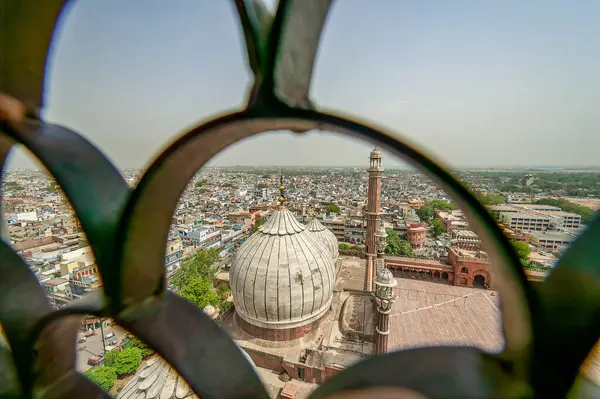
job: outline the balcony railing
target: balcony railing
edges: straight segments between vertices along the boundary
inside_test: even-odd
[[[12,397],[107,397],[97,386],[75,371],[75,338],[78,324],[69,316],[90,314],[111,318],[159,352],[202,398],[267,398],[267,393],[251,365],[226,333],[202,311],[165,288],[165,244],[176,203],[199,168],[220,151],[243,139],[264,131],[290,130],[299,133],[315,129],[366,139],[407,160],[440,185],[465,212],[478,235],[490,246],[486,250],[501,269],[510,290],[501,293],[506,351],[493,357],[474,348],[426,348],[372,357],[337,374],[313,393],[311,399],[342,395],[367,398],[380,397],[381,391],[407,388],[429,397],[494,398],[501,397],[564,397],[575,388],[575,394],[591,389],[589,395],[600,395],[595,386],[577,383],[580,367],[600,336],[600,223],[597,219],[573,244],[538,289],[530,286],[513,248],[486,210],[456,178],[422,151],[405,143],[401,135],[389,133],[360,121],[319,110],[309,95],[313,65],[322,28],[332,1],[324,0],[280,0],[275,15],[257,1],[235,1],[246,43],[248,64],[255,78],[245,109],[198,125],[176,141],[155,160],[133,190],[104,155],[78,132],[43,122],[36,111],[42,107],[44,68],[52,32],[65,2],[58,0],[2,2],[0,86],[0,153],[4,161],[14,142],[23,145],[50,171],[70,201],[92,246],[104,285],[102,295],[91,296],[54,311],[25,262],[5,240],[0,245],[0,320],[12,352],[1,346],[0,369],[11,373],[14,384],[0,385],[0,393]]]

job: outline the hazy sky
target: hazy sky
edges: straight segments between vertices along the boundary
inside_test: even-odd
[[[600,165],[600,121],[600,1],[548,0],[460,1],[338,0],[330,13],[320,46],[311,93],[319,106],[351,113],[399,132],[455,166],[484,165]],[[245,59],[243,40],[231,0],[78,0],[64,15],[51,52],[46,92],[45,119],[74,128],[97,144],[120,167],[144,167],[163,147],[189,127],[224,110],[243,106],[250,79]],[[284,133],[274,133],[242,143],[221,154],[213,162],[222,165],[366,165],[370,146],[326,134],[292,137]],[[23,156],[15,156],[12,167],[28,166]]]

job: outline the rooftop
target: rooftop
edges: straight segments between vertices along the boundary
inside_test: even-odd
[[[511,211],[516,212],[517,210],[514,206],[510,205],[502,204],[498,204],[500,205],[490,205],[487,207],[491,210],[500,211]]]
[[[396,293],[398,298],[395,302],[390,317],[390,327],[389,350],[403,350],[412,348],[448,345],[465,345],[474,346],[490,353],[499,353],[504,346],[501,321],[500,298],[497,292],[409,279],[399,278]]]
[[[555,231],[532,231],[530,234],[538,240],[556,240],[569,241],[573,241],[578,237],[574,234],[565,232]]]
[[[549,220],[553,219],[553,216],[547,214],[543,214],[535,212],[531,211],[533,212],[517,212],[511,213],[507,216],[511,218],[520,218],[539,219],[544,219]]]
[[[48,280],[43,283],[46,286],[54,287],[68,282],[69,281],[63,278],[54,278],[49,280]]]
[[[478,239],[478,235],[474,232],[470,230],[453,230],[452,234],[459,238],[471,238]]]

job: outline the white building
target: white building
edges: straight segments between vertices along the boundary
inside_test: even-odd
[[[540,232],[536,231],[531,233],[530,242],[535,245],[550,249],[558,249],[569,246],[577,237],[577,235],[569,232],[559,231],[548,231]]]
[[[579,228],[581,224],[581,216],[574,213],[562,211],[559,207],[547,205],[535,204],[522,204],[518,205],[493,205],[488,207],[493,216],[498,220],[504,222],[510,229],[515,228],[523,230],[542,230],[566,228]]]
[[[176,233],[181,239],[184,247],[190,246],[204,248],[211,248],[221,246],[221,232],[213,227],[178,227],[174,229]]]

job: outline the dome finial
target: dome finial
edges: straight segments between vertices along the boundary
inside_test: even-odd
[[[280,206],[284,205],[283,204],[286,200],[285,196],[285,192],[284,190],[285,188],[283,184],[283,172],[281,169],[280,174],[280,186],[279,188],[280,192],[280,196],[278,200]]]

